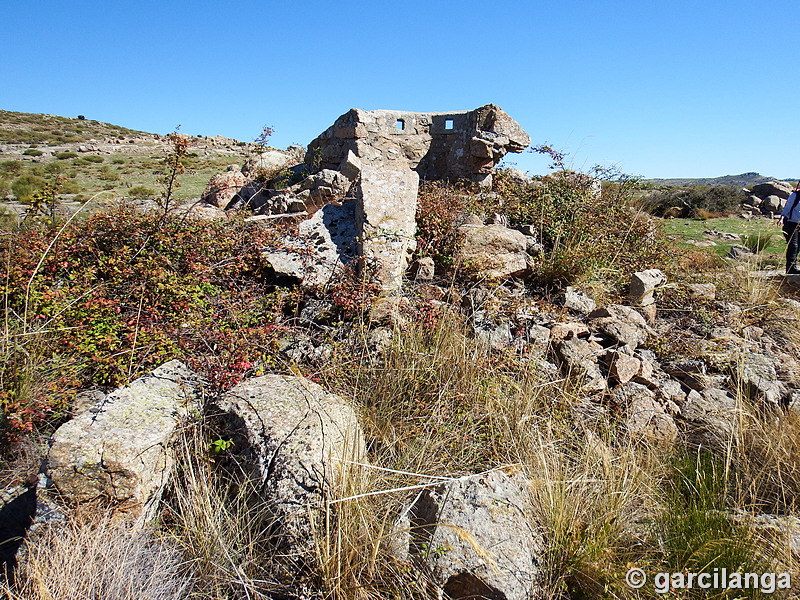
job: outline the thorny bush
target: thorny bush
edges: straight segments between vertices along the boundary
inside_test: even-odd
[[[671,247],[661,230],[649,215],[638,210],[633,201],[634,180],[619,174],[596,169],[590,175],[566,170],[535,179],[529,184],[519,182],[502,170],[494,176],[493,194],[478,193],[466,187],[432,181],[421,186],[417,216],[418,228],[417,257],[431,256],[439,266],[451,266],[458,241],[458,227],[469,213],[484,217],[497,213],[507,216],[510,227],[530,226],[545,250],[539,261],[534,278],[542,284],[562,286],[581,280],[602,279],[619,290],[627,273],[657,266],[664,268],[670,261]],[[613,182],[599,190],[601,180]]]
[[[279,227],[267,229],[239,220],[211,222],[186,220],[176,216],[142,212],[122,207],[92,215],[83,222],[68,223],[60,232],[44,223],[29,223],[2,233],[0,252],[6,280],[2,291],[5,316],[0,372],[1,434],[29,431],[52,418],[58,418],[80,386],[113,388],[170,359],[191,357],[190,364],[222,387],[233,385],[247,372],[275,362],[275,342],[284,327],[284,311],[296,302],[295,291],[271,287],[262,248],[279,246],[284,234]],[[53,368],[68,363],[71,368]]]

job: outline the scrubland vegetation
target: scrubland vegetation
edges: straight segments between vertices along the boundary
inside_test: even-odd
[[[311,589],[330,599],[427,598],[433,593],[423,577],[391,553],[390,535],[407,493],[397,489],[420,484],[420,476],[452,477],[499,467],[522,471],[531,479],[531,521],[542,532],[544,592],[546,598],[738,598],[736,593],[678,590],[662,594],[628,588],[623,577],[632,565],[652,573],[710,570],[716,567],[759,572],[788,571],[800,577],[788,540],[753,527],[749,514],[795,515],[800,507],[800,417],[753,403],[743,389],[736,399],[741,421],[735,435],[720,446],[665,445],[629,437],[615,419],[594,418],[576,379],[545,380],[537,363],[512,349],[494,350],[476,340],[455,301],[438,305],[408,289],[409,302],[390,342],[378,353],[369,345],[370,309],[378,290],[356,272],[345,273],[328,287],[310,290],[279,286],[261,251],[278,247],[296,222],[265,226],[236,217],[223,221],[194,221],[176,212],[145,212],[122,205],[67,220],[52,214],[7,222],[0,234],[4,314],[0,348],[0,430],[7,473],[44,451],[46,435],[65,419],[81,389],[116,387],[175,357],[207,377],[218,392],[246,377],[267,372],[302,373],[357,406],[368,442],[369,462],[386,470],[353,466],[334,502],[315,533],[316,554],[299,567],[295,557],[280,556],[270,538],[270,514],[252,481],[230,481],[215,465],[226,448],[211,443],[226,436],[202,423],[187,427],[177,447],[180,466],[156,532],[136,533],[106,516],[102,505],[80,507],[68,515],[67,524],[44,531],[23,561],[15,584],[5,587],[6,598],[67,599],[303,597]],[[499,175],[493,197],[459,186],[428,182],[420,192],[418,256],[430,256],[449,278],[451,298],[462,298],[474,285],[454,268],[455,229],[465,214],[504,214],[512,225],[533,224],[545,249],[526,287],[535,304],[567,315],[551,302],[566,285],[578,285],[604,303],[622,299],[630,272],[657,266],[675,282],[703,280],[716,282],[720,302],[699,302],[668,289],[660,303],[669,318],[725,324],[724,302],[741,305],[745,322],[771,331],[790,348],[800,348],[800,323],[773,301],[786,291],[731,268],[712,252],[678,248],[635,198],[631,181],[606,183],[600,196],[589,195],[590,178],[556,173],[527,189]],[[293,360],[284,350],[302,335],[331,347],[326,360]],[[18,198],[48,172],[1,163]],[[653,343],[659,356],[694,356],[678,336]],[[89,160],[84,166],[109,177],[128,166]],[[301,314],[313,302],[324,307],[312,325]],[[76,156],[56,161],[68,178]],[[487,288],[502,296],[501,284],[486,282]]]
[[[46,184],[54,185],[63,199],[81,203],[99,192],[104,192],[100,199],[124,198],[135,199],[154,197],[158,190],[154,183],[156,174],[163,171],[164,151],[153,135],[93,120],[0,111],[0,144],[29,146],[20,154],[6,153],[0,161],[0,200],[11,198],[23,204],[30,203],[34,194],[43,190]],[[247,144],[240,144],[233,153],[224,153],[189,150],[181,159],[186,171],[182,178],[183,187],[178,194],[179,199],[196,197],[201,194],[209,178],[234,162],[242,162]]]

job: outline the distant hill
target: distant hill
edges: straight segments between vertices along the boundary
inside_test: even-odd
[[[781,179],[763,176],[755,172],[749,172],[736,175],[728,175],[711,178],[685,178],[663,179],[648,179],[644,181],[653,185],[658,186],[688,187],[709,186],[737,186],[741,187],[750,186],[769,181],[780,180],[784,181],[797,182],[796,178]]]
[[[15,112],[0,110],[0,144],[23,144],[52,146],[84,142],[94,139],[102,139],[112,137],[123,137],[144,136],[149,134],[122,127],[84,118],[73,118],[51,115]]]
[[[25,202],[47,183],[59,183],[60,198],[79,204],[96,195],[98,203],[124,198],[153,198],[160,194],[159,175],[164,169],[164,158],[168,149],[165,136],[135,130],[82,117],[67,117],[0,110],[0,211],[11,202]],[[229,164],[242,164],[253,150],[249,144],[218,136],[193,136],[184,165],[187,171],[179,177],[180,187],[175,191],[176,199],[199,197],[211,176],[224,171]]]

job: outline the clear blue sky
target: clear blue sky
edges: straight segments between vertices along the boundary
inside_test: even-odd
[[[777,177],[800,177],[800,74],[797,68],[800,55],[800,1],[685,0],[436,1],[249,2],[107,1],[16,2],[2,0],[2,36],[0,40],[0,109],[92,118],[154,133],[166,133],[181,125],[181,132],[253,140],[265,124],[275,128],[272,145],[306,144],[350,107],[434,111],[471,109],[490,102],[500,105],[528,131],[535,143],[547,142],[571,155],[575,168],[615,164],[627,173],[648,177],[704,177],[754,171]],[[547,161],[532,154],[511,156],[517,167],[533,173],[545,173]]]

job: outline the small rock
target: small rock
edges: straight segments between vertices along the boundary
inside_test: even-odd
[[[737,408],[736,400],[723,390],[714,388],[699,392],[691,389],[681,410],[681,416],[686,424],[690,438],[699,443],[725,444],[729,441],[736,430],[739,412]]]
[[[708,300],[714,300],[716,297],[716,286],[712,283],[693,283],[687,285],[687,289],[692,297],[705,299]]]
[[[424,257],[416,260],[412,265],[412,273],[416,281],[433,281],[435,268],[433,258],[429,257]]]
[[[597,363],[598,350],[586,340],[573,337],[555,342],[556,355],[559,360],[561,371],[566,376],[575,379],[583,389],[590,393],[604,391],[607,387],[607,383]]]
[[[748,258],[754,256],[754,253],[744,246],[736,244],[731,246],[731,247],[727,256],[732,259],[737,260]]]
[[[525,236],[518,231],[499,225],[462,225],[459,229],[461,241],[455,257],[457,263],[470,272],[473,277],[498,280],[514,277],[523,278],[530,274],[534,259],[527,253],[528,242]]]
[[[596,302],[583,292],[570,286],[565,289],[563,303],[565,307],[575,312],[585,314],[589,313],[597,308]]]
[[[631,304],[635,306],[646,306],[654,303],[655,301],[653,294],[660,287],[666,284],[667,278],[661,270],[657,269],[650,269],[644,271],[636,272],[631,275],[629,297]]]
[[[778,380],[773,359],[763,354],[749,352],[742,355],[740,360],[730,365],[730,375],[737,386],[748,397],[754,400],[761,399],[776,405],[780,405],[787,392],[786,386]]]
[[[610,350],[606,355],[605,359],[609,369],[609,375],[615,379],[618,383],[623,384],[627,383],[642,371],[642,363],[639,359],[624,353],[614,350]]]
[[[134,502],[145,521],[154,516],[162,492],[169,479],[174,460],[170,450],[172,439],[182,419],[199,410],[198,400],[203,384],[202,379],[179,361],[173,360],[108,395],[99,409],[82,412],[55,431],[47,461],[47,473],[61,494],[76,502],[88,501],[102,496],[118,502]]]
[[[583,323],[577,322],[571,322],[569,323],[556,323],[549,331],[549,336],[550,340],[555,341],[581,337],[586,339],[589,335],[589,329]]]
[[[370,308],[369,319],[371,323],[375,323],[388,324],[394,326],[401,326],[409,322],[403,314],[403,309],[407,308],[409,302],[407,298],[397,296],[381,297],[374,301]]]
[[[617,388],[612,394],[612,398],[621,405],[627,407],[627,416],[626,427],[629,434],[634,437],[644,437],[654,441],[658,441],[671,444],[677,439],[678,429],[673,419],[656,399],[654,393],[645,386],[635,383],[628,383]]]
[[[313,551],[315,520],[321,516],[327,498],[336,490],[349,461],[362,462],[366,453],[362,432],[354,410],[340,398],[301,376],[266,375],[247,380],[232,388],[216,401],[214,418],[235,443],[230,451],[240,466],[263,481],[263,498],[269,502],[281,525],[281,533],[293,552]]]
[[[532,528],[528,517],[529,505],[526,480],[518,475],[509,476],[498,470],[479,475],[464,477],[431,490],[424,490],[410,510],[406,520],[410,525],[409,554],[422,562],[436,585],[441,588],[446,596],[453,599],[484,598],[511,600],[527,600],[541,596],[540,576],[543,547],[541,535]]]
[[[621,345],[626,345],[633,349],[642,344],[647,338],[650,329],[644,317],[631,307],[616,305],[611,305],[605,308],[597,309],[588,315],[590,328],[611,338]]]
[[[224,208],[228,206],[232,200],[249,181],[247,177],[240,171],[230,170],[223,173],[213,176],[209,181],[202,195],[203,202],[219,208]]]

